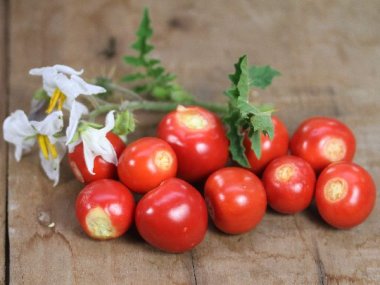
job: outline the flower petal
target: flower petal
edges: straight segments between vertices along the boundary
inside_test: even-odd
[[[71,111],[70,113],[69,124],[66,130],[66,145],[69,145],[69,151],[72,149],[71,144],[75,143],[77,142],[72,142],[72,140],[77,130],[78,125],[82,115],[87,113],[88,111],[87,107],[86,107],[82,104],[78,102],[74,101],[72,105]]]
[[[29,74],[32,75],[38,76],[42,76],[43,80],[43,88],[47,93],[50,96],[50,98],[57,87],[56,79],[57,81],[57,75],[59,74],[67,78],[67,75],[79,75],[83,73],[83,70],[77,71],[72,68],[68,66],[62,65],[53,65],[55,66],[50,66],[38,68],[34,68],[29,71]]]
[[[78,71],[74,69],[71,67],[65,65],[57,64],[53,66],[54,69],[61,73],[64,73],[68,75],[80,75],[85,71],[82,69]]]
[[[93,170],[94,166],[94,161],[95,157],[100,155],[104,160],[115,165],[118,163],[117,156],[112,144],[110,142],[106,137],[107,133],[113,129],[115,122],[114,115],[114,111],[112,111],[107,114],[106,119],[105,127],[101,129],[96,129],[90,127],[81,133],[83,143],[85,160],[88,171],[92,174],[94,174]]]
[[[35,143],[36,132],[31,125],[24,111],[20,110],[16,110],[16,111],[6,118],[3,123],[3,132],[4,140],[15,145],[15,157],[17,161],[20,161],[23,152],[27,152],[31,150],[31,149]]]
[[[104,93],[107,91],[105,88],[96,85],[90,84],[84,81],[81,77],[74,75],[72,75],[71,78],[72,81],[77,83],[81,90],[81,93],[79,94],[86,95],[93,95],[97,94]]]
[[[30,122],[32,126],[36,129],[37,133],[49,136],[49,138],[62,130],[64,122],[63,121],[63,115],[62,111],[55,111],[46,116],[44,120],[40,121],[32,121]],[[56,141],[52,141],[53,144]]]
[[[50,180],[54,181],[54,186],[58,185],[60,174],[60,163],[62,160],[65,154],[65,147],[63,143],[58,142],[55,145],[58,154],[57,158],[52,158],[50,155],[49,159],[46,159],[42,153],[41,151],[39,154],[42,168]]]

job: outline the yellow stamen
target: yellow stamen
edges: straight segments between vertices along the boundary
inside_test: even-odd
[[[58,154],[55,145],[50,142],[49,138],[45,135],[37,135],[37,138],[39,146],[44,157],[44,158],[48,160],[49,159],[49,155],[50,153],[53,159],[57,158]]]
[[[66,97],[61,91],[61,95],[59,99],[57,108],[58,110],[62,110],[64,102],[65,102],[66,98]]]
[[[47,146],[46,144],[45,135],[37,135],[37,137],[38,143],[42,153],[45,158],[45,159],[49,159],[49,155]]]
[[[46,135],[45,137],[45,141],[48,148],[49,153],[50,153],[54,160],[58,156],[57,151],[55,145],[51,143],[48,137]]]
[[[66,97],[58,88],[56,88],[50,99],[48,109],[47,107],[46,113],[48,113],[48,114],[52,112],[57,105],[57,107],[58,110],[62,110],[63,105],[65,101]]]

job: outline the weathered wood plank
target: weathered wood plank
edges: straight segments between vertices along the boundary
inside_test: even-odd
[[[154,39],[158,55],[178,76],[180,81],[201,99],[220,100],[222,91],[229,85],[226,75],[232,71],[232,63],[245,52],[253,62],[259,64],[271,64],[283,72],[283,76],[257,100],[274,102],[279,109],[279,114],[293,131],[298,123],[306,117],[318,114],[338,117],[351,126],[358,137],[357,161],[373,173],[378,186],[380,181],[377,175],[380,165],[378,111],[380,107],[378,75],[380,71],[379,52],[380,5],[375,1],[360,2],[352,1],[243,1],[147,1],[135,2],[96,0],[86,7],[78,1],[40,1],[36,3],[12,0],[11,13],[11,110],[27,106],[27,98],[40,81],[26,78],[28,68],[59,62],[85,68],[89,76],[98,74],[102,67],[119,66],[118,74],[124,72],[118,60],[130,43],[144,3],[151,8],[156,33]],[[234,237],[223,235],[211,226],[204,242],[191,253],[180,255],[168,255],[151,249],[132,233],[116,241],[99,243],[90,240],[83,235],[75,220],[73,206],[76,195],[81,186],[75,181],[65,165],[61,184],[54,190],[36,165],[36,154],[28,156],[18,165],[11,156],[9,171],[9,229],[11,240],[11,283],[82,284],[94,283],[130,284],[189,284],[261,284],[376,284],[380,282],[380,234],[379,205],[366,223],[351,231],[336,231],[323,224],[314,209],[295,216],[281,216],[270,211],[256,230],[248,234]],[[49,212],[57,226],[52,230],[38,224],[37,216],[41,212]],[[117,39],[115,58],[107,59],[101,53],[111,36]],[[152,128],[145,127],[139,134],[152,134]]]
[[[7,147],[5,142],[1,139],[0,144],[0,215],[0,269],[1,267],[0,276],[0,284],[5,284],[7,267],[6,263],[7,259],[6,240],[7,240],[6,223],[6,214],[7,216],[6,208],[7,174]],[[6,1],[0,1],[0,96],[1,100],[0,109],[0,121],[2,122],[6,116],[8,101],[8,95],[6,85],[7,76],[6,75],[7,70],[6,65],[6,36],[7,28]]]

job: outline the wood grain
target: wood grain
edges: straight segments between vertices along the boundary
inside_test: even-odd
[[[155,29],[154,43],[158,49],[154,53],[176,74],[181,82],[200,99],[222,101],[222,92],[229,84],[226,75],[232,71],[232,65],[241,54],[247,53],[252,63],[270,64],[283,72],[283,76],[275,81],[274,85],[254,100],[274,102],[291,132],[303,118],[317,114],[337,117],[352,127],[358,139],[357,161],[371,172],[379,186],[380,150],[379,123],[380,57],[380,41],[379,30],[380,6],[378,1],[257,1],[168,1],[121,1],[94,0],[87,6],[81,1],[26,1],[16,0],[11,2],[10,67],[10,109],[28,108],[28,101],[34,89],[39,86],[41,80],[28,77],[27,72],[32,67],[63,63],[79,68],[85,67],[87,78],[117,67],[117,75],[124,74],[127,69],[120,64],[120,57],[128,50],[143,7],[148,6],[151,11]],[[134,229],[123,238],[110,242],[95,242],[85,237],[74,218],[74,200],[82,185],[75,181],[64,163],[60,185],[53,189],[50,183],[42,174],[36,153],[28,155],[19,163],[15,163],[11,147],[9,170],[9,202],[10,274],[11,284],[276,284],[380,284],[380,207],[378,206],[365,224],[349,231],[336,231],[322,223],[314,208],[294,216],[282,216],[269,211],[257,229],[245,235],[227,236],[220,233],[211,225],[205,241],[190,253],[170,255],[155,250],[143,243]],[[152,134],[159,116],[140,114],[141,130],[134,136]],[[52,230],[38,223],[38,216],[41,212],[49,214],[56,225]],[[116,49],[113,53],[106,49],[111,37],[116,39]]]
[[[0,140],[0,211],[0,269],[1,267],[0,276],[0,284],[5,284],[6,280],[7,263],[7,252],[6,248],[7,244],[6,242],[7,238],[6,223],[6,205],[7,193],[6,195],[7,187],[7,160],[8,162],[7,153],[7,144],[2,140]],[[8,95],[6,85],[7,76],[6,75],[7,69],[5,63],[7,59],[6,48],[6,34],[7,28],[6,5],[5,1],[0,1],[0,96],[1,100],[0,109],[0,121],[3,121],[7,113]]]

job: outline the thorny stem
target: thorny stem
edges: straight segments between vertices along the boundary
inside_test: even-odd
[[[123,93],[138,100],[143,100],[143,98],[138,94],[132,90],[129,89],[113,83],[109,83],[108,86],[108,87],[112,89]]]
[[[140,110],[151,111],[168,112],[174,110],[180,104],[173,102],[166,102],[143,100],[138,101],[125,101],[121,104],[117,104],[111,103],[99,106],[98,108],[89,113],[89,120],[91,121],[95,120],[95,118],[112,110]],[[209,109],[209,110],[217,113],[222,114],[226,112],[226,108],[223,106],[215,104],[210,104],[194,100],[193,102],[181,104],[184,105],[197,105]]]

